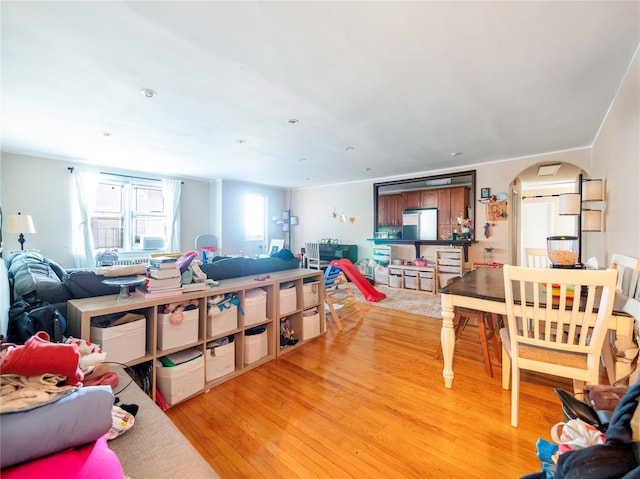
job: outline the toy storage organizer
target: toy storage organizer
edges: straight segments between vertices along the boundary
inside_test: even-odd
[[[219,286],[213,289],[154,299],[134,297],[126,301],[116,301],[116,295],[68,301],[67,334],[97,342],[107,353],[107,361],[119,362],[127,365],[150,364],[150,396],[155,397],[157,388],[169,406],[191,397],[305,344],[326,331],[324,304],[323,271],[296,269],[271,273],[267,279],[259,282],[253,277],[234,278],[221,281]],[[161,365],[161,359],[191,349],[200,351],[199,361],[194,359],[176,366]],[[95,323],[107,315],[133,315],[138,315],[134,320],[118,326],[98,328]],[[280,347],[280,317],[288,318],[295,343]],[[185,301],[196,305],[178,312],[183,316],[180,321],[165,309],[165,305]]]

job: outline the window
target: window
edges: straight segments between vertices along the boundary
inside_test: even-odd
[[[248,241],[264,241],[265,235],[265,198],[263,195],[255,194],[246,194],[244,198],[243,211],[244,209],[244,221],[245,239]]]
[[[95,208],[90,221],[96,249],[116,249],[126,251],[132,251],[140,249],[164,249],[167,227],[167,218],[163,190],[159,186],[121,181],[101,181],[98,186],[96,195]]]

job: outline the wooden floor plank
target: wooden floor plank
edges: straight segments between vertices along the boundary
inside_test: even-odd
[[[364,305],[365,317],[361,322],[354,316],[343,321],[344,331],[340,333],[330,321],[327,334],[279,358],[220,385],[214,389],[169,409],[167,413],[222,478],[464,478],[517,477],[541,470],[534,447],[539,436],[548,440],[551,426],[563,419],[559,402],[552,387],[572,388],[569,380],[542,375],[522,374],[520,424],[517,429],[510,426],[510,392],[501,388],[500,365],[493,361],[494,377],[486,376],[479,345],[458,343],[454,361],[455,378],[452,390],[445,388],[442,376],[443,362],[433,358],[440,343],[441,320]]]

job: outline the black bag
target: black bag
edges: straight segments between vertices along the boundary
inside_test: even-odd
[[[9,310],[9,319],[7,335],[7,342],[18,344],[24,344],[25,341],[39,331],[44,331],[48,333],[51,342],[60,343],[64,341],[64,335],[66,328],[66,320],[55,307],[46,302],[42,301],[37,303],[31,304],[23,300],[18,300],[13,304]]]

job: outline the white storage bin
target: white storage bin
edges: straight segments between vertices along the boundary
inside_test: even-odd
[[[204,356],[200,357],[179,365],[171,367],[156,367],[157,387],[167,404],[174,405],[192,395],[196,394],[204,388]]]
[[[157,345],[159,350],[165,350],[185,345],[196,342],[198,338],[199,309],[183,311],[183,320],[177,324],[172,324],[171,319],[172,313],[160,313],[157,315],[158,319],[157,334]]]
[[[268,334],[266,329],[262,328],[263,332],[256,334],[245,334],[244,341],[244,356],[245,364],[250,364],[259,360],[268,355]]]
[[[303,284],[303,307],[308,307],[316,305],[318,302],[319,296],[318,294],[319,282],[311,282]]]
[[[296,287],[290,287],[292,288],[280,289],[279,315],[282,316],[287,314],[296,310],[297,308]]]
[[[420,276],[419,281],[419,286],[420,290],[433,292],[435,288],[435,282],[433,277],[433,273],[429,272],[422,272],[418,275]]]
[[[458,265],[454,266],[440,266],[439,265],[438,270],[443,273],[460,273],[460,267],[461,266]]]
[[[415,271],[405,271],[404,282],[405,280],[405,288],[412,289],[417,289],[417,279]]]
[[[266,307],[267,305],[267,292],[261,288],[257,288],[245,291],[244,312],[244,321],[245,327],[267,321]]]
[[[440,287],[444,287],[445,286],[452,280],[460,276],[456,274],[441,273],[440,275],[439,273],[439,281]]]
[[[389,278],[388,271],[386,268],[376,267],[374,270],[374,279],[376,283],[387,285],[389,284]]]
[[[302,340],[310,339],[320,335],[320,316],[317,311],[314,309],[303,312]]]
[[[402,275],[392,274],[389,277],[389,286],[392,287],[397,288],[401,288],[402,286]]]
[[[135,315],[141,318],[124,324],[105,328],[90,327],[90,341],[100,345],[101,348],[107,355],[106,361],[125,364],[142,357],[146,354],[146,318],[142,315]]]
[[[224,345],[206,349],[206,363],[205,367],[206,373],[206,381],[211,381],[218,378],[233,372],[235,369],[235,341]]]
[[[207,322],[207,335],[211,337],[226,333],[238,328],[238,310],[236,305],[232,304],[226,303],[224,308],[221,310],[218,305],[211,305],[208,311]]]

